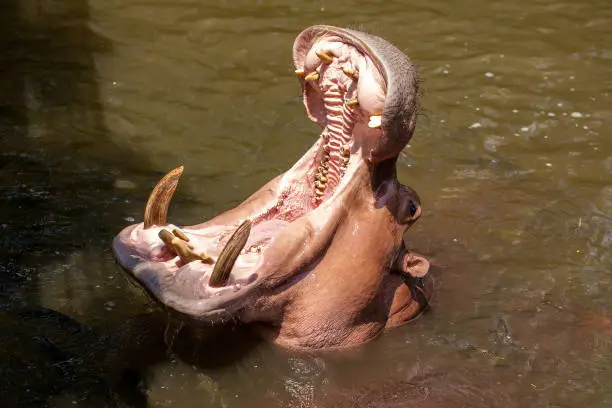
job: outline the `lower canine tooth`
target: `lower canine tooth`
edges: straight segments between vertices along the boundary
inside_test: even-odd
[[[382,116],[380,115],[372,115],[374,116],[370,116],[369,120],[368,127],[373,128],[380,128],[381,126],[382,120]]]
[[[183,166],[180,166],[167,173],[156,185],[150,195],[145,208],[144,217],[144,228],[147,229],[155,225],[162,226],[166,225],[168,207],[183,171]]]
[[[231,271],[238,257],[246,244],[250,234],[252,222],[247,219],[239,226],[230,238],[219,256],[211,274],[209,282],[209,285],[213,287],[218,287],[226,284],[230,276]]]
[[[305,75],[305,71],[302,69],[297,69],[296,71],[295,69],[295,74],[299,77],[304,77]]]

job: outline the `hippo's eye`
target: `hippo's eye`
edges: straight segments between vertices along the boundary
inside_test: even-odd
[[[412,201],[411,200],[409,209],[410,213],[410,217],[414,217],[417,213],[418,208],[414,201]]]

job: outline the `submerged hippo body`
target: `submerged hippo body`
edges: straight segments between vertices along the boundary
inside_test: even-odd
[[[396,48],[381,38],[356,31],[328,26],[314,26],[306,29],[296,38],[293,49],[293,60],[302,89],[307,114],[324,129],[315,143],[289,170],[270,181],[240,205],[202,224],[179,228],[166,222],[168,205],[183,170],[181,166],[167,174],[154,189],[145,209],[144,222],[125,228],[114,240],[114,253],[120,264],[156,299],[171,311],[185,318],[216,324],[232,319],[258,324],[276,343],[289,348],[308,350],[346,347],[363,343],[375,337],[385,329],[406,322],[421,311],[417,292],[405,282],[423,277],[430,267],[426,259],[405,250],[402,240],[403,233],[420,215],[420,200],[414,191],[398,182],[395,168],[398,155],[411,138],[417,117],[417,74],[410,60]]]

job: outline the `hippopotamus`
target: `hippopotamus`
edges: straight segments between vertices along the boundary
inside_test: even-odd
[[[114,238],[113,249],[118,263],[157,301],[175,317],[196,324],[215,325],[233,320],[252,325],[265,337],[282,347],[298,350],[322,350],[346,348],[368,342],[384,331],[413,319],[424,308],[422,283],[430,267],[426,258],[407,249],[403,237],[405,232],[421,215],[420,198],[414,190],[398,181],[395,170],[398,156],[413,136],[418,114],[418,74],[411,60],[396,47],[380,37],[350,29],[317,24],[302,30],[293,43],[293,63],[302,91],[306,114],[323,129],[312,146],[291,168],[270,181],[237,206],[200,224],[180,227],[167,221],[168,207],[184,169],[180,166],[172,170],[160,180],[153,190],[146,205],[143,222],[126,227]]]

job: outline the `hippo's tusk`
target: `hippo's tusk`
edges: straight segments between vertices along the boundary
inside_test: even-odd
[[[183,166],[180,166],[167,173],[157,184],[150,195],[145,208],[144,219],[144,228],[147,229],[155,225],[161,226],[166,225],[168,207],[183,171]]]
[[[157,236],[165,243],[167,247],[171,249],[186,263],[199,260],[207,264],[214,264],[214,259],[206,254],[198,254],[193,251],[192,247],[188,244],[180,237],[179,237],[165,229],[162,229]],[[174,232],[179,231],[175,229]]]
[[[217,287],[225,285],[229,278],[232,268],[240,253],[246,244],[250,234],[252,222],[247,219],[240,225],[230,238],[221,253],[214,267],[208,284],[213,287]]]

